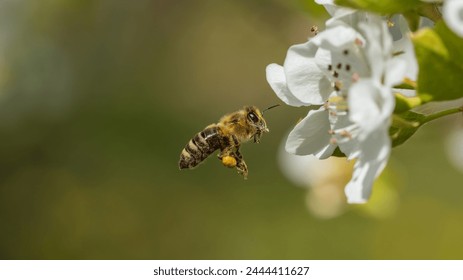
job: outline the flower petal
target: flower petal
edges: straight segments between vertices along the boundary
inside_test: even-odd
[[[334,4],[334,0],[315,0],[316,3],[320,5],[323,5],[327,11],[331,16],[333,16],[337,10],[338,9],[340,9]]]
[[[387,86],[391,86],[389,87],[396,85],[401,84],[403,80],[407,73],[407,64],[405,60],[401,58],[397,57],[394,57],[388,61],[386,66],[384,84]]]
[[[347,141],[338,141],[338,145],[340,149],[346,156],[348,160],[350,160],[357,157],[359,152],[359,142],[356,138],[352,138]],[[337,120],[336,123],[332,124],[332,129],[335,130],[341,130],[345,129],[347,132],[347,129],[353,125],[353,122],[350,120],[348,115],[343,115],[345,116],[340,115],[342,116],[337,116]]]
[[[443,17],[446,23],[453,32],[454,32],[461,37],[463,37],[463,1],[459,0],[447,0],[444,2],[443,9]]]
[[[288,87],[295,97],[306,104],[315,104],[320,105],[324,103],[332,91],[331,84],[324,74],[318,67],[314,60],[314,56],[319,48],[310,41],[304,44],[294,45],[289,48],[284,64],[284,68]]]
[[[326,22],[326,26],[335,25],[341,21],[345,22],[353,26],[355,26],[351,23],[357,23],[358,19],[356,15],[361,14],[365,14],[363,13],[353,9],[340,6],[336,5],[333,0],[315,0],[316,4],[323,5],[327,11],[327,12],[333,17]]]
[[[327,28],[333,27],[340,24],[346,24],[354,29],[358,29],[358,23],[368,20],[368,13],[349,8],[337,6],[333,13],[329,13],[333,16],[325,24]],[[324,7],[328,10],[327,6]]]
[[[334,49],[341,48],[349,44],[354,43],[356,39],[362,36],[351,27],[344,24],[342,25],[338,25],[329,29],[325,30],[324,32],[319,34],[319,38],[315,37],[317,40],[314,41],[316,44],[318,39],[320,42],[320,47],[332,50]]]
[[[288,136],[285,148],[287,152],[298,155],[304,155],[313,154],[325,157],[332,147],[330,147],[330,133],[329,135],[330,124],[328,120],[328,112],[322,108],[317,110],[311,110],[305,118],[298,123]]]
[[[349,93],[348,106],[350,110],[349,115],[351,121],[358,124],[359,126],[364,127],[369,123],[373,121],[383,121],[377,119],[380,114],[380,108],[381,104],[380,100],[378,87],[374,86],[372,81],[369,79],[362,79],[356,83],[351,86]]]
[[[391,144],[386,128],[382,131],[378,131],[378,133],[373,134],[363,143],[364,147],[360,156],[354,166],[354,172],[351,180],[347,185],[345,189],[345,193],[347,197],[348,203],[365,203],[371,195],[372,187],[374,181],[382,171],[386,165],[390,154]]]
[[[326,146],[321,150],[316,153],[315,152],[315,157],[317,157],[319,159],[325,159],[331,156],[336,148],[338,146],[335,144],[331,144],[330,142],[330,144]]]
[[[376,84],[374,80],[370,79],[362,79],[350,87],[349,93],[348,106],[350,110],[349,116],[351,121],[357,124],[363,132],[358,136],[360,141],[363,141],[368,135],[384,125],[389,126],[389,119],[394,107],[395,101],[394,97],[390,91],[390,88]]]
[[[298,107],[310,104],[305,103],[296,98],[289,90],[287,86],[285,73],[283,67],[277,64],[273,63],[266,67],[266,74],[267,80],[269,84],[279,98],[284,102],[289,105]]]
[[[371,15],[368,22],[363,22],[359,23],[359,27],[366,39],[367,43],[366,48],[366,52],[367,56],[371,69],[371,76],[380,82],[384,73],[385,66],[384,64],[390,56],[392,48],[392,38],[388,31],[386,23],[382,19],[381,17]]]
[[[406,68],[404,76],[411,80],[416,81],[418,72],[418,66],[414,50],[414,47],[411,41],[410,36],[411,32],[408,26],[407,22],[404,17],[400,15],[393,16],[394,27],[390,28],[391,33],[393,37],[393,43],[392,52],[395,54],[400,54],[395,57],[403,60],[406,64]]]
[[[315,0],[315,4],[316,3],[320,5],[335,5],[334,0]]]

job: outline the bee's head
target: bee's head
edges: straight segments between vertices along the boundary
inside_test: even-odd
[[[262,113],[257,107],[253,106],[248,106],[244,108],[246,113],[246,121],[250,126],[255,128],[258,133],[267,132],[269,132],[269,129],[267,127],[267,125]]]

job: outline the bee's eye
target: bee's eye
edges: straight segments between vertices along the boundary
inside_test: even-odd
[[[248,119],[255,123],[259,122],[258,121],[258,118],[254,113],[250,112],[248,115]]]

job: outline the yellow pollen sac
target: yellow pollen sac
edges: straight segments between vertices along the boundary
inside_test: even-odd
[[[344,98],[340,96],[333,96],[329,98],[328,101],[328,102],[333,103],[338,103],[344,101]]]
[[[319,31],[318,28],[319,27],[315,25],[311,27],[310,31],[313,33],[315,34],[313,35],[317,35]]]
[[[230,156],[224,156],[222,159],[222,164],[227,167],[231,168],[236,167],[237,163],[236,159],[234,157]]]
[[[392,20],[388,19],[387,22],[387,26],[391,28],[392,26],[393,28],[395,24],[394,23]]]
[[[336,91],[340,91],[342,88],[342,82],[340,81],[336,81],[334,84],[334,88]]]
[[[328,102],[333,105],[334,105],[337,111],[346,111],[348,110],[348,106],[347,102],[345,98],[341,96],[334,96],[330,98],[329,98]]]

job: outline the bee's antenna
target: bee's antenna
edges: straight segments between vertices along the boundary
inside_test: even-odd
[[[280,106],[280,104],[276,104],[276,105],[271,106],[267,108],[262,111],[262,114],[266,111],[276,107]]]

